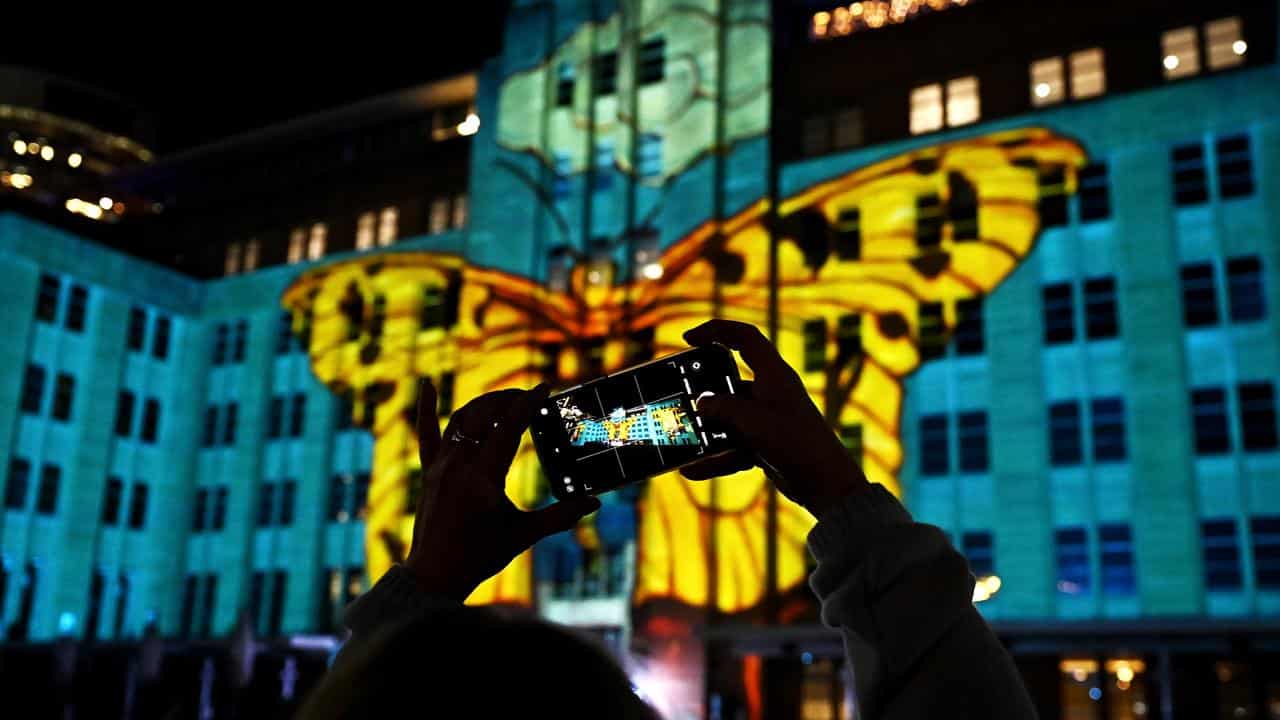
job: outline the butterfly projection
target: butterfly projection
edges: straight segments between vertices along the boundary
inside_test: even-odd
[[[390,253],[347,259],[303,273],[283,295],[320,381],[347,398],[374,435],[373,469],[366,518],[366,554],[370,578],[377,579],[409,542],[418,466],[413,424],[417,378],[452,379],[457,404],[486,391],[548,380],[563,386],[684,348],[682,331],[716,316],[767,326],[771,294],[769,212],[763,199],[724,221],[707,221],[663,252],[661,279],[616,283],[575,267],[568,289],[556,292],[530,279],[471,265],[460,256],[417,252]],[[1075,191],[1076,171],[1087,159],[1079,145],[1044,129],[1019,129],[919,149],[827,180],[783,200],[778,207],[777,347],[802,376],[818,408],[856,445],[867,477],[897,492],[904,451],[900,434],[904,379],[942,345],[960,321],[956,303],[990,294],[1034,248],[1043,207]],[[765,595],[766,509],[773,489],[760,471],[746,471],[711,484],[686,481],[674,472],[649,480],[638,503],[637,560],[633,604],[665,599],[733,614],[756,607]],[[805,579],[805,538],[814,521],[805,510],[778,497],[776,582],[783,592]],[[531,553],[526,553],[472,594],[469,603],[533,604]],[[536,458],[526,438],[508,478],[507,492],[518,506],[531,507],[546,500]],[[592,537],[589,518],[578,537]]]

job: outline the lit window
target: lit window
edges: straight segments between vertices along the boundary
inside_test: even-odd
[[[430,208],[428,229],[430,234],[437,234],[445,231],[447,227],[449,215],[449,201],[447,197],[439,197],[432,200]]]
[[[1198,34],[1195,27],[1184,27],[1165,32],[1162,37],[1163,63],[1166,79],[1175,79],[1194,75],[1200,72],[1200,60],[1198,42]]]
[[[913,89],[910,98],[910,118],[909,122],[911,134],[921,134],[938,130],[943,126],[942,88],[940,84],[933,84]]]
[[[230,243],[226,248],[226,252],[224,264],[224,275],[233,275],[238,273],[240,269],[241,247],[239,243]]]
[[[307,259],[312,260],[318,259],[324,256],[327,236],[327,226],[323,223],[316,223],[311,227],[307,251]]]
[[[1098,96],[1106,93],[1106,80],[1104,56],[1103,51],[1097,47],[1073,53],[1069,56],[1070,66],[1071,95],[1072,99],[1084,99]]]
[[[1064,65],[1062,59],[1058,57],[1053,57],[1031,63],[1031,90],[1032,104],[1038,107],[1058,103],[1062,101],[1065,95],[1064,84]]]
[[[396,240],[398,232],[398,210],[394,207],[386,207],[380,212],[377,231],[377,244],[384,247],[391,244]]]
[[[451,219],[452,227],[458,229],[465,227],[468,219],[468,198],[466,194],[459,194],[454,197],[453,202]]]
[[[1237,17],[1229,17],[1206,23],[1205,28],[1207,62],[1211,71],[1238,66],[1244,63],[1247,50],[1247,44],[1244,39],[1241,19]]]
[[[356,239],[355,250],[366,250],[372,248],[374,243],[375,216],[373,212],[366,212],[359,217],[357,223]]]
[[[953,127],[971,124],[979,120],[981,115],[978,79],[974,76],[970,76],[952,80],[947,83],[946,119],[948,126]]]
[[[292,264],[300,262],[303,258],[304,249],[306,238],[305,230],[296,227],[291,233],[289,241],[287,256],[287,263]]]
[[[260,247],[259,241],[255,239],[250,239],[246,244],[243,257],[243,270],[250,271],[257,269],[259,263]]]

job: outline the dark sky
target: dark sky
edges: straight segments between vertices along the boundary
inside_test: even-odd
[[[133,16],[110,17],[110,6],[91,23],[36,23],[31,32],[11,33],[0,51],[0,62],[49,71],[116,94],[151,112],[156,124],[156,150],[169,152],[467,70],[500,51],[506,0],[473,0],[457,3],[436,1],[416,4],[412,18],[401,10],[362,4],[337,4],[343,14],[299,13],[292,24],[247,16],[244,11],[206,12],[228,6],[184,6],[172,14],[143,21]]]

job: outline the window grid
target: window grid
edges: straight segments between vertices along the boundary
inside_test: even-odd
[[[1055,532],[1055,555],[1057,567],[1057,589],[1061,594],[1074,595],[1088,593],[1092,587],[1091,578],[1090,556],[1086,529],[1082,527],[1059,528]]]
[[[1271,590],[1280,589],[1280,516],[1257,516],[1250,519],[1250,531],[1252,546],[1255,581],[1257,588]]]
[[[947,415],[938,414],[921,416],[919,421],[920,435],[920,471],[922,476],[940,476],[948,474],[950,467]]]
[[[1107,595],[1133,595],[1136,591],[1136,576],[1134,568],[1133,544],[1130,526],[1122,524],[1104,524],[1099,526],[1099,536],[1101,547],[1101,560],[1102,588]]]
[[[1195,388],[1191,392],[1196,455],[1214,455],[1228,453],[1232,447],[1228,423],[1226,393],[1222,388]]]
[[[1079,404],[1073,400],[1051,404],[1049,408],[1050,432],[1050,464],[1057,467],[1081,464],[1083,458]]]
[[[1256,255],[1229,259],[1227,263],[1228,296],[1231,319],[1237,323],[1251,322],[1261,320],[1265,314],[1265,297],[1262,284],[1261,260]]]
[[[1235,519],[1206,519],[1201,522],[1202,551],[1206,586],[1211,590],[1238,590],[1243,586],[1243,579],[1238,536]]]
[[[1219,318],[1213,263],[1201,262],[1184,265],[1181,269],[1181,277],[1184,326],[1190,328],[1210,326],[1218,324]]]
[[[1042,289],[1044,320],[1045,343],[1050,345],[1074,342],[1075,337],[1074,290],[1070,283],[1059,283],[1046,286]]]
[[[1274,387],[1271,382],[1240,383],[1237,388],[1239,403],[1240,421],[1243,438],[1243,449],[1247,452],[1274,450],[1277,446],[1277,420]]]
[[[959,468],[961,472],[986,472],[989,467],[989,446],[988,417],[986,411],[970,411],[957,414],[959,455]]]
[[[1116,337],[1119,331],[1117,313],[1115,279],[1109,276],[1085,279],[1084,287],[1086,335],[1089,339],[1103,339]]]
[[[970,531],[963,533],[961,541],[962,552],[968,561],[971,573],[978,578],[983,578],[995,575],[993,537],[990,531]]]

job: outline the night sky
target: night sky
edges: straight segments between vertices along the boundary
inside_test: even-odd
[[[109,6],[84,22],[63,23],[32,18],[31,32],[9,33],[0,62],[54,73],[119,95],[152,114],[156,128],[155,150],[171,152],[468,70],[500,51],[507,2],[500,0],[470,0],[464,3],[417,3],[412,19],[401,10],[356,4],[338,6],[343,14],[297,14],[294,24],[265,20],[215,6],[185,6],[179,11],[139,18],[122,13],[123,5]]]

